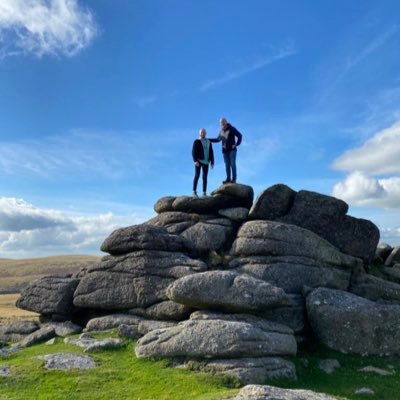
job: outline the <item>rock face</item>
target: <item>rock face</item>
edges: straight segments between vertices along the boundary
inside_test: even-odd
[[[30,284],[22,293],[16,304],[18,307],[26,310],[36,312],[45,315],[59,314],[60,315],[72,315],[76,310],[73,304],[73,295],[75,290],[79,283],[79,279],[72,278],[50,277],[45,277]]]
[[[44,329],[53,329],[52,335],[67,335],[74,327],[54,324],[55,320],[79,322],[88,331],[95,330],[118,329],[121,336],[139,339],[135,350],[139,357],[182,357],[187,365],[198,363],[204,369],[235,376],[243,383],[259,382],[280,377],[295,379],[295,366],[285,357],[296,355],[298,338],[315,335],[327,345],[337,350],[373,354],[399,354],[400,284],[376,277],[366,272],[374,270],[365,265],[374,258],[380,232],[371,222],[349,217],[347,204],[332,197],[308,191],[295,191],[283,184],[274,185],[261,193],[253,204],[253,189],[246,185],[226,184],[204,197],[166,196],[157,201],[154,208],[158,215],[143,224],[117,229],[102,243],[102,250],[108,253],[100,262],[70,278],[45,278],[34,283],[23,292],[18,302],[20,307],[40,313],[50,324],[35,327],[35,333],[0,327],[0,338],[22,340],[28,335],[40,336]],[[91,338],[85,335],[73,343],[92,349],[113,344]],[[249,398],[273,398],[274,392],[256,389]],[[394,249],[387,257],[388,268],[395,271],[396,253]],[[300,392],[284,392],[287,398],[303,398]]]
[[[192,259],[181,253],[162,251],[143,250],[130,253],[126,255],[104,257],[100,264],[88,270],[87,274],[82,278],[74,294],[74,304],[79,307],[109,310],[124,310],[139,307],[147,307],[151,305],[168,299],[166,295],[166,288],[176,279],[200,271],[204,271],[207,267],[204,262]]]
[[[223,310],[229,312],[252,312],[261,311],[276,307],[288,305],[291,304],[289,298],[283,290],[258,279],[253,278],[249,276],[229,271],[209,271],[204,273],[195,274],[178,279],[167,288],[167,296],[176,303],[181,303],[185,305],[203,309],[210,309]]]
[[[375,355],[394,354],[400,354],[400,305],[381,305],[347,292],[323,288],[317,288],[307,296],[307,306],[308,316],[314,333],[323,343],[333,349],[343,352]]]

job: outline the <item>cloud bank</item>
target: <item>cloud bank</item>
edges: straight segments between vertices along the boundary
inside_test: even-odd
[[[98,254],[102,241],[114,230],[120,227],[144,222],[147,218],[141,217],[134,213],[124,216],[119,216],[109,213],[94,215],[71,215],[65,212],[57,210],[38,208],[22,199],[0,197],[0,258],[15,258],[67,254]]]
[[[45,55],[72,57],[88,46],[99,32],[93,14],[90,10],[79,5],[77,0],[1,0],[0,5],[0,58],[23,54],[32,54],[40,58]]]

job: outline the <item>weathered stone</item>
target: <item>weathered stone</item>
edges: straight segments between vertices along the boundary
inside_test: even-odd
[[[332,289],[318,288],[309,294],[306,301],[309,320],[314,333],[324,344],[333,349],[341,352],[376,355],[391,354],[396,355],[400,354],[400,305],[381,305],[350,293]]]
[[[248,214],[249,212],[247,208],[241,207],[234,207],[236,208],[232,208],[222,209],[218,211],[219,215],[230,219],[237,222],[241,222],[247,219]]]
[[[393,249],[393,247],[386,243],[379,243],[377,247],[375,255],[380,258],[383,262],[385,262],[388,256],[389,256]]]
[[[158,213],[168,212],[169,211],[173,211],[173,209],[172,205],[174,201],[176,198],[176,196],[166,196],[161,198],[155,203],[154,208],[154,210]]]
[[[373,389],[365,387],[361,387],[363,388],[358,388],[354,390],[354,393],[358,395],[371,395],[371,396],[375,395],[375,391]]]
[[[252,206],[254,196],[254,192],[252,187],[247,185],[241,184],[225,184],[222,185],[211,193],[212,196],[216,196],[220,195],[225,196],[229,196],[237,200],[241,200],[242,206],[248,209]]]
[[[341,269],[339,264],[334,268],[325,261],[318,260],[302,256],[249,256],[247,257],[238,257],[230,262],[229,266],[239,272],[248,274],[283,289],[287,293],[301,293],[304,287],[308,287],[312,288],[321,286],[347,290],[350,284],[351,273],[351,269]]]
[[[398,246],[394,248],[393,249],[388,256],[385,262],[386,267],[387,266],[391,266],[397,263],[400,263],[400,246]]]
[[[249,218],[252,219],[275,220],[282,217],[288,213],[293,203],[296,193],[296,192],[289,187],[283,184],[276,184],[263,191],[257,198],[249,212]]]
[[[368,366],[358,369],[358,371],[363,372],[369,372],[377,374],[381,376],[390,376],[395,375],[395,372],[393,370],[389,370],[372,366]]]
[[[99,317],[89,320],[86,326],[85,331],[102,331],[117,328],[121,325],[138,325],[142,320],[142,318],[137,316],[126,314],[113,314],[108,316]]]
[[[207,270],[207,266],[204,262],[192,259],[181,253],[154,251],[140,251],[117,257],[109,256],[104,258],[98,266],[89,270],[86,276],[82,278],[74,294],[74,304],[80,307],[110,310],[120,310],[136,308],[144,308],[168,299],[165,292],[167,286],[176,279],[195,272]]]
[[[139,332],[138,327],[138,325],[127,325],[123,324],[118,327],[118,333],[120,337],[125,337],[133,339],[138,339],[142,336]]]
[[[368,299],[374,301],[378,301],[390,303],[395,304],[400,304],[400,284],[393,282],[388,281],[369,274],[355,274],[351,281],[351,285],[349,291],[357,295]]]
[[[295,380],[297,379],[295,366],[292,362],[278,357],[260,357],[258,358],[222,359],[218,359],[210,361],[205,361],[197,364],[189,362],[185,364],[185,367],[189,369],[195,369],[236,377],[242,385],[251,384],[259,384],[276,379],[284,379]]]
[[[158,329],[165,329],[173,327],[177,325],[177,322],[168,321],[148,320],[144,320],[139,323],[138,327],[138,331],[140,334],[142,336],[146,334],[151,331]]]
[[[167,293],[168,297],[175,302],[184,304],[195,308],[223,310],[229,312],[261,311],[267,309],[291,304],[290,300],[284,291],[265,282],[246,275],[240,274],[230,271],[208,271],[202,273],[190,275],[177,280],[167,288]]]
[[[0,348],[0,356],[7,356],[11,354],[15,353],[21,350],[23,348],[17,343],[7,348]]]
[[[82,327],[71,322],[50,322],[52,323],[47,323],[42,325],[42,327],[50,327],[54,328],[55,332],[56,335],[62,337],[67,336],[73,334],[81,333],[82,331]]]
[[[55,344],[56,340],[55,336],[54,338],[51,339],[45,342],[46,345],[51,345]]]
[[[78,346],[84,348],[84,352],[91,352],[99,350],[113,348],[122,346],[122,340],[114,338],[96,339],[86,337],[77,339],[73,338],[64,338],[64,342],[68,344],[73,344]]]
[[[203,222],[199,222],[185,230],[181,235],[186,240],[187,246],[190,250],[202,253],[207,252],[207,253],[213,250],[218,250],[230,247],[233,240],[234,227],[231,221],[226,218],[215,218]]]
[[[282,324],[287,326],[293,330],[297,334],[307,331],[308,327],[308,323],[306,313],[305,300],[303,296],[294,294],[289,296],[291,304],[287,306],[279,307],[269,310],[263,311],[260,315],[262,318]]]
[[[348,205],[343,201],[330,196],[303,190],[297,193],[290,211],[283,217],[279,218],[280,221],[290,224],[296,225],[312,231],[328,241],[344,253],[361,258],[367,262],[372,262],[379,239],[379,230],[372,222],[363,219],[359,219],[345,215],[348,210]]]
[[[103,243],[101,246],[101,250],[113,255],[119,255],[142,250],[180,251],[184,251],[186,248],[183,238],[178,235],[170,234],[166,229],[147,224],[141,224],[115,230]]]
[[[17,307],[42,314],[61,314],[72,315],[77,309],[73,306],[73,294],[80,280],[73,278],[51,277],[44,277],[29,284],[22,292],[16,303]]]
[[[400,279],[400,263],[396,264],[392,265],[394,266],[388,267],[384,267],[383,269],[383,273],[386,275],[396,279],[398,282]]]
[[[141,316],[149,319],[164,320],[171,320],[180,321],[188,318],[193,309],[184,305],[168,300],[157,303],[146,308],[137,308],[128,310],[129,314]]]
[[[297,348],[296,341],[292,335],[266,331],[249,323],[218,320],[191,320],[182,322],[175,327],[152,331],[147,334],[138,341],[135,351],[138,357],[177,357],[181,356],[209,358],[222,358],[253,357],[284,355],[295,355]]]
[[[258,220],[244,223],[238,231],[237,237],[232,246],[231,255],[236,256],[257,256],[261,255],[305,257],[319,261],[323,266],[334,266],[345,269],[348,268],[353,268],[361,264],[361,260],[342,253],[331,244],[314,233],[300,227],[279,222]]]
[[[0,377],[6,377],[11,376],[11,370],[9,366],[1,365],[0,366]]]
[[[20,341],[26,336],[31,333],[39,329],[38,323],[34,321],[17,321],[7,324],[0,324],[0,341],[3,341],[7,343]]]
[[[325,373],[330,374],[334,373],[336,369],[340,367],[340,364],[338,360],[334,359],[324,359],[326,360],[321,360],[319,363],[319,369],[323,370]]]
[[[276,387],[270,386],[253,385],[249,385],[242,388],[235,398],[226,399],[229,400],[335,400],[335,398],[326,394],[314,392],[309,390],[288,389],[284,389]]]
[[[36,357],[47,362],[43,368],[53,370],[67,370],[76,369],[83,370],[95,368],[96,364],[90,357],[79,354],[71,353],[55,353],[53,354],[43,355]]]
[[[210,214],[217,213],[220,208],[222,204],[219,198],[211,196],[196,197],[186,196],[178,196],[174,201],[172,205],[174,211],[179,211],[189,213]]]
[[[185,230],[196,223],[200,221],[205,219],[201,215],[175,211],[170,212],[164,212],[160,214],[146,222],[146,224],[151,225],[162,227],[166,229],[169,233],[176,234],[181,234]]]
[[[47,326],[49,327],[43,327],[36,331],[35,331],[27,336],[19,342],[19,346],[24,347],[32,346],[33,345],[37,343],[43,342],[48,340],[55,336],[55,331],[54,327]]]
[[[241,322],[250,324],[255,327],[259,328],[264,331],[292,335],[293,331],[290,327],[273,321],[268,320],[262,317],[250,314],[228,314],[220,312],[206,311],[196,311],[190,315],[190,320],[218,320],[236,322]]]

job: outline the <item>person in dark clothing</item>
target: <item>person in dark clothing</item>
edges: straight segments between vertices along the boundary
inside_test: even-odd
[[[221,130],[218,137],[214,139],[209,139],[211,143],[216,143],[222,141],[222,149],[226,171],[226,180],[223,181],[223,184],[230,183],[236,183],[237,175],[236,164],[236,160],[237,148],[241,143],[242,139],[242,135],[237,129],[227,122],[226,118],[221,118],[220,121]]]
[[[212,169],[214,165],[214,155],[212,145],[209,139],[206,138],[206,131],[203,127],[199,132],[199,139],[194,140],[192,151],[192,155],[195,166],[195,174],[193,182],[193,196],[197,197],[197,186],[200,174],[200,170],[202,170],[203,190],[203,196],[206,196],[207,188],[207,179],[209,167],[210,164]]]

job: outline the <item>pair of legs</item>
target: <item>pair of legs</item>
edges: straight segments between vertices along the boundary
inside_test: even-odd
[[[202,170],[203,189],[203,193],[206,193],[207,189],[207,179],[209,167],[209,165],[200,163],[198,167],[196,165],[195,168],[195,174],[193,182],[193,192],[197,192],[197,186],[200,174],[200,170]]]
[[[236,168],[236,155],[237,151],[236,149],[225,153],[223,153],[225,166],[226,168],[226,181],[233,181],[235,182],[237,177]]]

